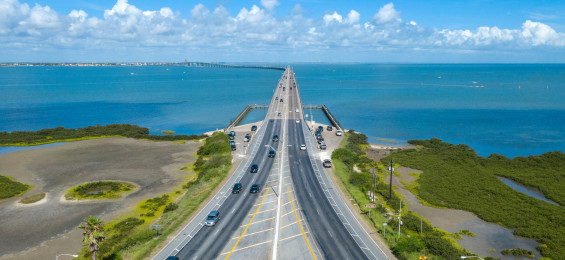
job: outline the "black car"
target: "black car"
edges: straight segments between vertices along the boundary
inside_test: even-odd
[[[279,140],[279,136],[278,135],[274,135],[272,141],[274,142],[278,142]]]
[[[260,186],[257,184],[253,184],[250,189],[250,193],[258,193],[260,190]]]
[[[326,128],[327,131],[332,131],[333,130],[332,126],[327,126],[327,130]]]
[[[268,154],[269,159],[270,158],[274,158],[276,154],[274,150],[270,150]]]
[[[235,183],[233,189],[232,188],[232,193],[237,194],[239,194],[242,188],[242,187],[241,183]]]
[[[283,102],[283,99],[281,97],[280,102]]]
[[[231,131],[230,134],[235,137],[236,136],[236,132],[235,131]]]
[[[176,256],[170,256],[165,259],[167,260],[178,260],[180,259]]]
[[[250,172],[253,173],[257,173],[258,171],[258,165],[256,164],[252,164],[250,168]]]
[[[254,125],[251,127],[251,131],[256,131],[257,130],[257,126],[255,125]]]
[[[230,140],[234,140],[235,138],[235,136],[230,133],[231,134],[228,134]]]
[[[315,134],[317,136],[321,136],[321,132],[320,131],[316,131]]]
[[[323,132],[323,126],[318,126],[318,131]]]
[[[319,139],[318,137],[318,144],[322,144],[320,143],[324,142],[324,138],[320,137]]]

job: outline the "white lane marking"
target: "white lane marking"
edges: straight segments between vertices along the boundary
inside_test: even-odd
[[[332,233],[328,230],[329,235],[333,238],[333,237]]]

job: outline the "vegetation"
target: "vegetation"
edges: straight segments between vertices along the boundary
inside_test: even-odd
[[[447,233],[431,226],[427,221],[402,207],[402,221],[400,238],[398,240],[398,219],[390,214],[401,210],[399,206],[401,198],[393,191],[392,198],[389,198],[389,185],[378,177],[375,194],[376,211],[369,216],[369,210],[360,205],[362,210],[378,232],[384,235],[386,228],[386,235],[385,240],[395,255],[400,259],[416,259],[425,255],[442,259],[460,259],[460,255],[470,255],[472,254],[457,246]],[[343,186],[353,198],[356,204],[363,205],[371,203],[369,197],[371,178],[371,166],[377,164],[370,159],[366,157],[363,148],[367,146],[367,137],[363,134],[350,130],[344,137],[340,147],[332,153],[332,157],[336,175],[340,179]],[[384,176],[385,172],[385,166],[379,164],[375,169],[377,175]],[[355,165],[361,172],[353,170]],[[384,221],[387,225],[383,226]]]
[[[85,183],[70,189],[65,195],[66,200],[97,199],[115,199],[120,198],[122,193],[130,192],[134,190],[136,186],[130,183],[113,181],[96,181],[98,182]]]
[[[24,131],[0,132],[0,146],[25,146],[47,144],[49,143],[74,141],[115,136],[162,141],[193,140],[198,140],[207,137],[206,135],[149,135],[149,129],[129,124],[112,124],[104,126],[91,126],[75,129],[68,129],[63,127],[59,127],[50,129],[44,129],[36,131]]]
[[[546,196],[561,204],[565,203],[565,154],[558,152],[551,152],[539,156],[517,157],[511,160],[499,155],[494,154],[486,158],[477,156],[476,152],[465,145],[453,145],[437,139],[428,140],[413,140],[408,142],[423,148],[416,150],[407,150],[395,152],[391,155],[396,162],[405,166],[423,171],[418,180],[419,185],[415,189],[421,199],[430,204],[437,206],[455,208],[473,212],[482,219],[489,222],[497,223],[514,230],[514,235],[535,239],[540,243],[538,249],[542,255],[554,259],[563,259],[565,252],[565,208],[542,201],[516,191],[497,179],[498,175],[503,176],[528,185],[532,185],[544,192]]]
[[[462,229],[461,229],[459,233],[460,235],[464,235],[472,237],[476,236],[475,235],[474,233],[469,231],[470,230]]]
[[[529,257],[530,258],[534,258],[534,256],[532,252],[525,249],[517,248],[515,249],[506,249],[501,251],[501,254],[504,255],[523,256]]]
[[[26,192],[31,186],[26,184],[15,181],[9,176],[0,175],[0,200],[16,196],[18,196]]]
[[[46,195],[46,193],[40,193],[38,194],[37,194],[23,198],[22,198],[19,202],[23,204],[29,204],[34,203],[43,199]]]
[[[99,254],[101,259],[143,259],[148,257],[153,249],[157,248],[162,243],[172,234],[193,214],[225,177],[231,168],[231,150],[228,136],[222,133],[216,133],[212,136],[207,138],[203,146],[199,147],[197,161],[200,161],[199,166],[194,165],[192,168],[196,177],[189,180],[176,190],[156,197],[144,200],[137,205],[135,212],[111,221],[108,225],[108,239],[101,243]],[[159,236],[155,240],[155,231],[150,225],[160,225]],[[84,247],[80,257],[85,260],[89,255],[89,251]],[[183,167],[183,171],[190,171],[190,168]]]
[[[79,225],[78,229],[79,228],[84,230],[83,237],[83,243],[87,248],[90,252],[90,260],[96,260],[96,256],[99,249],[99,243],[105,239],[104,224],[101,220],[94,216],[90,216],[85,218],[83,224]]]

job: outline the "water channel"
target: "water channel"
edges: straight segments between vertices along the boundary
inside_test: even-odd
[[[509,179],[502,177],[497,176],[497,178],[507,185],[508,186],[517,191],[540,200],[547,202],[554,205],[559,206],[559,204],[546,198],[545,197],[539,190],[527,187],[517,183]]]

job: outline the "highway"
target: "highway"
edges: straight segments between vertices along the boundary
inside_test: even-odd
[[[357,221],[345,203],[333,188],[327,175],[322,168],[315,141],[305,121],[297,84],[292,69],[287,68],[275,90],[264,122],[255,134],[244,159],[232,176],[221,189],[196,215],[191,222],[152,259],[162,260],[171,255],[175,255],[182,259],[243,259],[252,258],[267,259],[389,259]],[[203,224],[205,217],[212,210],[219,210],[221,218],[215,226],[207,227]],[[231,194],[231,188],[235,182],[243,183],[243,188],[240,194]],[[250,194],[249,189],[252,184],[260,184],[263,189],[260,193]],[[250,164],[259,164],[258,173],[250,173]],[[274,148],[277,152],[277,158],[268,158],[267,153]],[[280,142],[273,142],[272,137],[276,134],[281,138]],[[302,144],[307,145],[307,150],[299,149]]]

